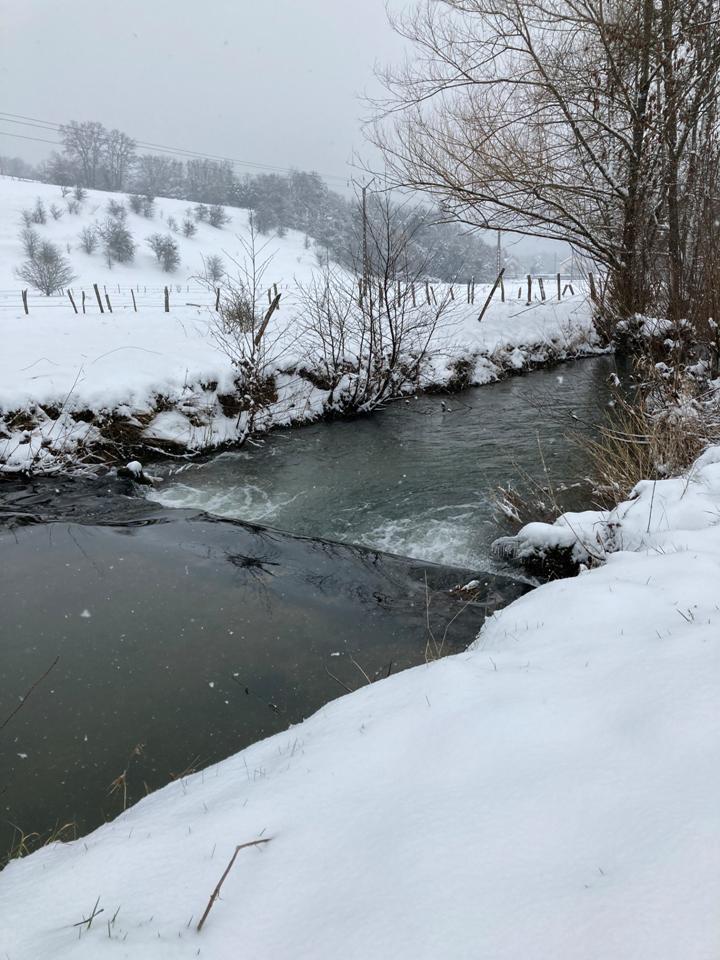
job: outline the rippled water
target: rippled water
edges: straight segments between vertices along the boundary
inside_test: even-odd
[[[562,495],[572,504],[572,487],[585,476],[588,466],[584,455],[566,434],[585,430],[600,417],[609,398],[608,377],[615,365],[611,357],[580,361],[451,396],[426,396],[396,403],[368,418],[318,424],[290,432],[271,434],[263,443],[182,468],[163,466],[152,471],[163,475],[166,481],[150,494],[166,506],[199,508],[220,515],[259,523],[298,534],[360,544],[411,557],[466,567],[488,566],[490,542],[497,536],[492,497],[498,485],[516,482],[523,473],[542,480],[546,471],[552,482],[571,488]]]

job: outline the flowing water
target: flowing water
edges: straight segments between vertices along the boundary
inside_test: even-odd
[[[358,544],[410,557],[459,566],[488,568],[490,542],[498,535],[492,498],[498,485],[511,484],[524,474],[561,487],[564,502],[572,506],[574,485],[583,479],[589,467],[584,453],[565,434],[582,432],[599,419],[609,398],[608,376],[615,366],[611,357],[581,361],[450,396],[425,396],[396,403],[372,416],[270,435],[263,443],[181,468],[163,466],[152,469],[165,480],[150,496],[166,506],[189,507],[267,525],[293,533]]]

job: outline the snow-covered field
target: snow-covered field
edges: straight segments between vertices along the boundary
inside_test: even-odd
[[[231,257],[242,258],[242,239],[248,240],[248,212],[227,208],[233,220],[221,230],[200,222],[196,237],[176,236],[182,264],[174,274],[163,273],[143,238],[155,232],[167,233],[168,216],[180,223],[192,203],[158,198],[153,221],[129,212],[126,223],[138,243],[135,263],[107,268],[100,251],[89,256],[78,247],[79,230],[104,216],[109,199],[126,200],[124,196],[90,191],[78,216],[69,213],[35,228],[41,237],[59,244],[77,275],[71,286],[78,305],[85,290],[87,314],[75,314],[66,296],[30,296],[29,315],[25,317],[13,269],[21,263],[20,216],[39,196],[47,207],[64,204],[58,187],[0,177],[0,471],[48,470],[95,462],[94,450],[106,441],[119,422],[149,446],[160,443],[196,451],[234,442],[242,428],[218,398],[233,393],[235,371],[211,333],[215,322],[212,294],[192,278],[203,272],[203,256],[220,255],[229,268]],[[581,294],[527,305],[508,284],[508,302],[500,303],[497,295],[480,324],[476,320],[488,289],[477,287],[474,305],[469,305],[462,286],[433,336],[421,377],[424,385],[442,385],[452,379],[458,359],[469,360],[469,382],[482,383],[549,361],[597,351],[588,305]],[[307,360],[298,284],[309,282],[317,268],[315,255],[302,235],[291,231],[284,237],[261,238],[264,258],[271,258],[264,280],[282,290],[281,308],[274,316],[265,339],[283,344],[272,369],[279,397],[260,419],[260,429],[318,418],[331,408],[330,397],[299,372]],[[91,284],[96,283],[110,297],[114,312],[100,314]],[[170,313],[163,312],[163,285],[170,284]],[[139,309],[133,311],[131,286]]]
[[[304,723],[150,796],[83,840],[49,847],[9,865],[0,876],[0,953],[5,960],[123,957],[144,960],[251,957],[373,960],[570,958],[579,960],[716,960],[720,943],[720,714],[718,707],[720,612],[720,452],[706,452],[686,478],[645,485],[609,519],[624,538],[603,565],[572,579],[546,584],[490,618],[469,652],[402,673],[333,702]],[[195,928],[237,845],[269,839],[267,844],[240,850],[200,933]],[[609,518],[580,516],[590,526]]]

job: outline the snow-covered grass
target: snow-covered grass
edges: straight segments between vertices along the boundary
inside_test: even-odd
[[[30,296],[29,315],[25,317],[13,269],[22,261],[20,213],[41,198],[48,212],[51,202],[64,207],[59,187],[0,177],[0,471],[68,469],[155,445],[196,452],[236,441],[244,428],[229,397],[237,391],[233,366],[212,335],[215,318],[212,293],[192,278],[203,272],[203,256],[220,255],[228,268],[232,257],[241,260],[249,236],[248,211],[227,208],[232,221],[221,230],[200,222],[196,237],[176,236],[182,263],[174,274],[164,274],[148,247],[140,241],[134,263],[107,268],[100,251],[88,256],[78,247],[80,229],[107,215],[108,201],[126,202],[125,196],[89,191],[80,211],[35,227],[40,237],[60,244],[77,275],[71,286],[78,305],[85,290],[87,314],[75,314],[66,296]],[[420,375],[420,387],[456,384],[462,367],[462,383],[482,383],[547,362],[598,351],[586,299],[581,295],[526,305],[524,299],[495,300],[480,324],[476,319],[488,290],[477,287],[474,304],[467,304],[464,288],[458,288],[432,339]],[[270,260],[263,282],[278,285],[283,301],[263,339],[282,345],[268,371],[274,377],[278,398],[257,418],[256,429],[305,422],[335,411],[328,392],[318,387],[312,370],[308,370],[300,285],[309,283],[316,269],[316,258],[302,235],[289,231],[285,237],[260,238],[263,259]],[[154,221],[128,211],[127,225],[137,241],[166,227],[170,215],[180,224],[194,204],[159,197]],[[100,314],[91,285],[96,282],[110,297],[114,311]],[[170,283],[171,311],[164,313],[162,287]],[[435,294],[441,299],[448,291],[438,286]],[[131,286],[139,309],[133,309]]]
[[[707,452],[687,477],[640,488],[635,498],[617,508],[624,532],[623,546],[595,570],[540,587],[489,619],[469,652],[407,671],[333,702],[305,722],[150,796],[82,841],[53,845],[8,866],[0,876],[3,957],[12,960],[53,960],[126,956],[139,960],[205,957],[322,958],[451,958],[616,960],[712,960],[720,939],[720,712],[718,706],[720,616],[717,593],[720,570],[720,449]],[[241,849],[200,934],[196,926],[237,845],[270,837],[264,847]],[[593,529],[597,516],[575,515],[573,525]],[[102,913],[83,927],[95,904]]]

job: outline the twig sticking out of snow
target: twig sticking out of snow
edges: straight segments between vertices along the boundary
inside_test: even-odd
[[[205,922],[214,903],[219,896],[222,885],[230,871],[240,850],[252,846],[256,846],[270,842],[271,838],[264,838],[252,841],[236,846],[235,850],[226,868],[211,895],[205,910],[197,926],[197,932],[200,932]]]

